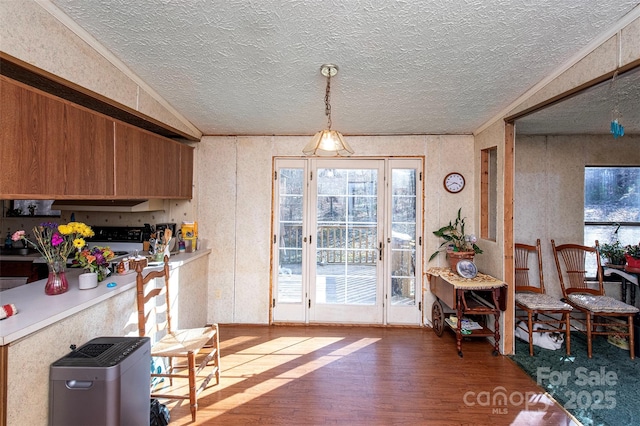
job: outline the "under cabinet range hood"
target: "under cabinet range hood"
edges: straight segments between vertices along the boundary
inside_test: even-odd
[[[166,210],[165,205],[165,199],[150,199],[148,200],[55,200],[52,205],[53,209],[65,211],[87,211],[110,212],[119,212],[132,213],[139,212],[162,211]]]

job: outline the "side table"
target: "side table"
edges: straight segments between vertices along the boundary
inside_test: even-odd
[[[500,338],[499,325],[500,312],[504,305],[504,295],[502,291],[506,286],[505,282],[484,274],[478,274],[474,279],[467,279],[460,276],[448,268],[429,268],[426,272],[431,292],[438,298],[432,305],[432,319],[434,332],[440,337],[443,333],[445,325],[450,327],[456,334],[456,343],[458,354],[462,358],[462,337],[494,337],[494,355],[499,355],[499,342]],[[490,330],[484,325],[468,334],[463,334],[462,321],[465,315],[494,316],[494,331]],[[445,319],[443,303],[449,308],[456,311],[457,323],[453,324]],[[482,295],[489,295],[483,298]]]
[[[621,277],[622,281],[622,287],[621,298],[622,302],[626,303],[627,298],[626,296],[628,283],[631,283],[630,290],[630,301],[632,306],[635,306],[635,302],[636,288],[639,284],[640,268],[632,268],[625,265],[624,270],[615,268],[604,267],[603,272],[605,276],[610,276],[613,274]]]

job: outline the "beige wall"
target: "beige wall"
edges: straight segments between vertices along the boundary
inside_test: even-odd
[[[516,141],[515,156],[516,165],[515,190],[514,238],[516,242],[534,244],[537,238],[541,238],[545,287],[549,293],[557,297],[562,296],[550,242],[552,238],[559,244],[574,243],[591,245],[595,242],[584,242],[584,166],[629,165],[640,166],[640,136],[628,136],[615,140],[609,135],[567,135],[565,136],[519,136]],[[612,291],[611,296],[619,296],[620,285],[606,287]]]
[[[19,59],[120,103],[127,107],[145,114],[196,138],[202,134],[190,123],[154,92],[127,68],[116,60],[106,49],[98,50],[90,44],[93,40],[78,26],[62,14],[54,16],[57,10],[52,4],[43,1],[42,6],[33,0],[10,1],[2,0],[0,6],[0,50]]]
[[[83,32],[69,24],[78,34],[72,31],[49,12],[33,0],[0,1],[0,50],[21,60],[116,101],[195,137],[200,137],[201,133],[184,118],[171,109],[166,102],[150,91],[138,81],[136,76],[128,70],[122,70],[113,64],[78,35]],[[140,226],[146,223],[154,224],[158,223],[190,221],[195,220],[193,205],[190,201],[173,200],[165,203],[165,210],[157,212],[125,214],[92,212],[75,212],[75,219],[92,225],[101,225]],[[26,218],[0,218],[0,229],[7,230],[30,229],[42,219],[32,220]],[[64,212],[61,222],[68,221],[72,212]]]
[[[210,321],[260,323],[268,322],[271,179],[271,158],[280,155],[298,155],[308,137],[207,137],[197,147],[194,179],[195,189],[193,202],[177,202],[165,213],[128,215],[118,214],[76,214],[76,219],[95,224],[127,225],[188,220],[198,220],[202,244],[213,249],[210,264],[208,315]],[[0,9],[0,50],[87,88],[195,136],[200,133],[126,69],[107,60],[105,53],[92,48],[71,23],[63,24],[33,0],[2,2]],[[481,132],[474,138],[470,136],[417,136],[395,137],[378,136],[349,138],[358,155],[425,155],[425,253],[430,253],[438,245],[431,231],[452,218],[457,208],[462,207],[467,217],[474,217],[474,228],[478,229],[479,162],[481,149],[497,145],[499,168],[504,165],[504,131],[502,122],[498,121]],[[511,115],[582,84],[621,65],[640,59],[640,20],[636,20],[556,79],[506,114]],[[502,260],[504,256],[502,218],[498,217],[498,241],[479,241],[486,253],[476,258],[480,268],[500,278],[504,275]],[[468,187],[459,195],[447,194],[442,188],[442,179],[449,171],[461,171],[467,179]],[[503,186],[499,180],[498,215],[504,215]],[[4,228],[15,226],[2,221]]]
[[[94,225],[115,225],[136,226],[147,223],[198,221],[201,246],[212,248],[208,286],[208,321],[258,323],[268,323],[270,254],[271,172],[273,156],[298,156],[309,137],[207,137],[204,143],[196,144],[194,172],[194,198],[190,201],[169,202],[164,212],[124,214],[117,213],[75,212],[75,219]],[[198,137],[200,133],[127,69],[94,43],[81,29],[61,15],[57,15],[55,7],[32,0],[2,2],[0,17],[5,25],[0,26],[0,50],[97,93]],[[349,138],[359,156],[417,155],[426,157],[425,178],[425,254],[434,251],[439,243],[430,232],[452,219],[457,209],[462,207],[466,217],[476,217],[474,191],[473,136],[425,136]],[[457,195],[447,194],[442,187],[442,178],[450,171],[461,171],[467,179],[467,189]],[[29,229],[41,219],[5,218],[0,223],[3,229]],[[62,222],[70,219],[71,211],[63,213]]]
[[[614,71],[619,67],[625,67],[640,59],[640,18],[631,22],[618,33],[604,42],[552,81],[530,96],[505,116],[513,115],[580,86],[601,76]]]
[[[531,191],[535,194],[541,194],[543,190],[541,180],[550,187],[557,187],[561,179],[569,179],[569,175],[558,175],[558,171],[571,169],[573,174],[571,179],[578,180],[577,171],[586,164],[579,161],[580,157],[572,154],[572,146],[557,146],[557,155],[550,157],[547,164],[523,163],[522,156],[515,166],[514,173],[518,180],[513,189],[514,209],[514,226],[515,236],[519,237],[518,230],[527,227],[536,227],[543,223],[552,228],[547,231],[547,235],[565,235],[565,231],[572,238],[579,233],[577,222],[567,223],[563,226],[549,225],[551,221],[544,206],[555,202],[558,205],[572,205],[582,211],[584,205],[576,197],[575,190],[570,190],[568,186],[560,187],[558,192],[544,192],[545,198],[540,198],[536,203],[522,204],[523,192]],[[504,118],[512,116],[585,84],[622,66],[626,66],[640,60],[640,19],[635,19],[623,28],[619,32],[596,47],[564,72],[524,100],[505,114]],[[480,151],[486,147],[497,146],[499,160],[498,169],[502,171],[502,183],[498,187],[498,212],[503,215],[498,220],[498,240],[496,250],[490,255],[493,263],[512,256],[504,252],[504,215],[507,210],[503,196],[509,189],[504,186],[504,157],[511,154],[505,152],[505,140],[504,121],[500,119],[479,132],[475,137],[476,174],[479,174],[479,161]],[[593,160],[597,160],[609,145],[601,145],[602,141],[595,138],[590,146]],[[487,266],[494,276],[505,279],[504,265],[493,264]],[[512,342],[513,329],[502,330],[503,342]],[[509,307],[507,312],[513,312],[513,286],[509,287]],[[534,145],[530,147],[533,155],[540,155],[542,147]],[[531,179],[529,188],[521,188],[524,177]],[[526,212],[531,222],[524,223],[518,216]],[[513,346],[507,343],[503,353],[511,353]],[[518,148],[520,138],[516,136],[516,151],[524,147]],[[530,167],[524,171],[519,169],[526,166]],[[546,200],[548,203],[541,204],[539,200]]]
[[[273,156],[298,156],[310,137],[205,137],[197,147],[195,156],[201,184],[197,188],[199,227],[200,236],[213,251],[210,260],[209,297],[209,321],[223,323],[269,323],[271,237],[272,161]],[[458,208],[462,207],[464,215],[472,219],[476,215],[474,193],[473,152],[473,136],[371,136],[347,138],[357,154],[353,158],[368,156],[421,156],[425,158],[425,223],[424,234],[426,259],[440,243],[432,232],[455,217]],[[452,171],[460,171],[467,180],[467,186],[460,194],[448,194],[442,186],[443,176]],[[432,264],[443,263],[445,258],[441,255]],[[467,232],[474,233],[472,221]],[[428,297],[426,306],[430,306],[433,299]]]

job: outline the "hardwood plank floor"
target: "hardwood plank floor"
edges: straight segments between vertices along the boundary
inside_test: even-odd
[[[563,409],[548,398],[540,387],[506,356],[492,356],[492,347],[485,339],[466,339],[463,343],[464,358],[457,357],[454,334],[448,330],[439,339],[431,329],[322,326],[258,326],[220,325],[222,383],[208,387],[200,396],[196,424],[243,425],[577,425]],[[171,409],[171,426],[192,424],[187,401],[164,401]],[[500,394],[507,400],[500,401]]]

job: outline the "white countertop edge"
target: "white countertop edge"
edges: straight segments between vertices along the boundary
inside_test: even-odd
[[[15,304],[17,310],[17,314],[0,321],[0,346],[4,346],[88,308],[135,287],[136,274],[113,275],[108,277],[94,289],[82,290],[78,289],[78,276],[83,270],[68,267],[66,273],[69,284],[69,290],[62,295],[49,296],[44,293],[45,279],[4,291],[0,293],[0,305]],[[182,253],[172,256],[169,261],[170,269],[175,269],[209,254],[212,250],[208,249],[189,253]],[[112,281],[118,285],[112,288],[105,286]]]

